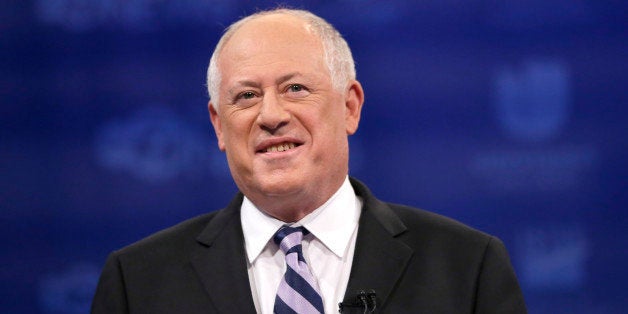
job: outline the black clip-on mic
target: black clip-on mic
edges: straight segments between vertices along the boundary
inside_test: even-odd
[[[376,307],[377,309],[376,293],[372,288],[368,293],[363,290],[358,291],[354,302],[339,302],[339,313],[344,313],[343,309],[350,308],[363,308],[363,314],[371,313],[375,313]]]
[[[367,294],[367,296],[370,302],[371,307],[370,312],[371,313],[375,313],[375,311],[377,307],[377,302],[376,293],[372,288]]]

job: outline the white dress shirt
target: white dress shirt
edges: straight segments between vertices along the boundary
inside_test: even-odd
[[[356,195],[347,177],[338,191],[323,205],[299,221],[289,225],[294,226],[304,226],[311,233],[303,238],[302,247],[304,257],[319,285],[326,313],[338,313],[338,303],[342,301],[348,283],[354,252],[359,219],[363,202]],[[285,223],[266,214],[257,208],[249,199],[245,197],[241,207],[241,217],[248,263],[248,274],[253,298],[257,313],[266,314],[272,314],[277,289],[286,269],[286,265],[283,253],[272,240],[272,236]]]

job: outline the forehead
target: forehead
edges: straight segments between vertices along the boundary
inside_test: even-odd
[[[260,65],[267,63],[286,61],[286,62],[295,61],[304,65],[320,66],[324,61],[323,45],[320,39],[305,22],[295,17],[283,14],[276,14],[257,18],[247,22],[238,29],[225,44],[220,54],[219,61],[221,72],[225,73],[241,66]]]

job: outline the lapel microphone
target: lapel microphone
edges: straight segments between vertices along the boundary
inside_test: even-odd
[[[339,313],[356,313],[351,309],[362,309],[363,314],[371,313],[375,313],[377,306],[377,300],[376,293],[372,288],[367,292],[361,290],[357,291],[355,299],[351,302],[339,302]]]

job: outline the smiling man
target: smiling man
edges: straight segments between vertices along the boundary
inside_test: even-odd
[[[212,122],[217,133],[220,149],[226,152],[233,178],[243,193],[263,212],[286,222],[297,221],[313,211],[329,199],[340,187],[348,173],[348,136],[357,130],[363,99],[362,88],[352,75],[341,75],[334,87],[322,42],[313,27],[308,27],[300,17],[276,14],[259,17],[242,24],[236,32],[224,40],[214,60],[221,86],[211,95],[217,95],[209,107]]]
[[[409,313],[526,313],[523,298],[503,244],[497,239],[449,219],[417,209],[381,202],[360,182],[348,176],[349,136],[357,131],[364,97],[362,87],[356,79],[353,60],[348,45],[336,30],[324,20],[306,11],[280,9],[256,13],[231,25],[216,46],[208,68],[209,111],[220,149],[225,152],[233,178],[240,192],[226,208],[189,220],[111,254],[104,268],[92,307],[92,313],[256,313]]]

